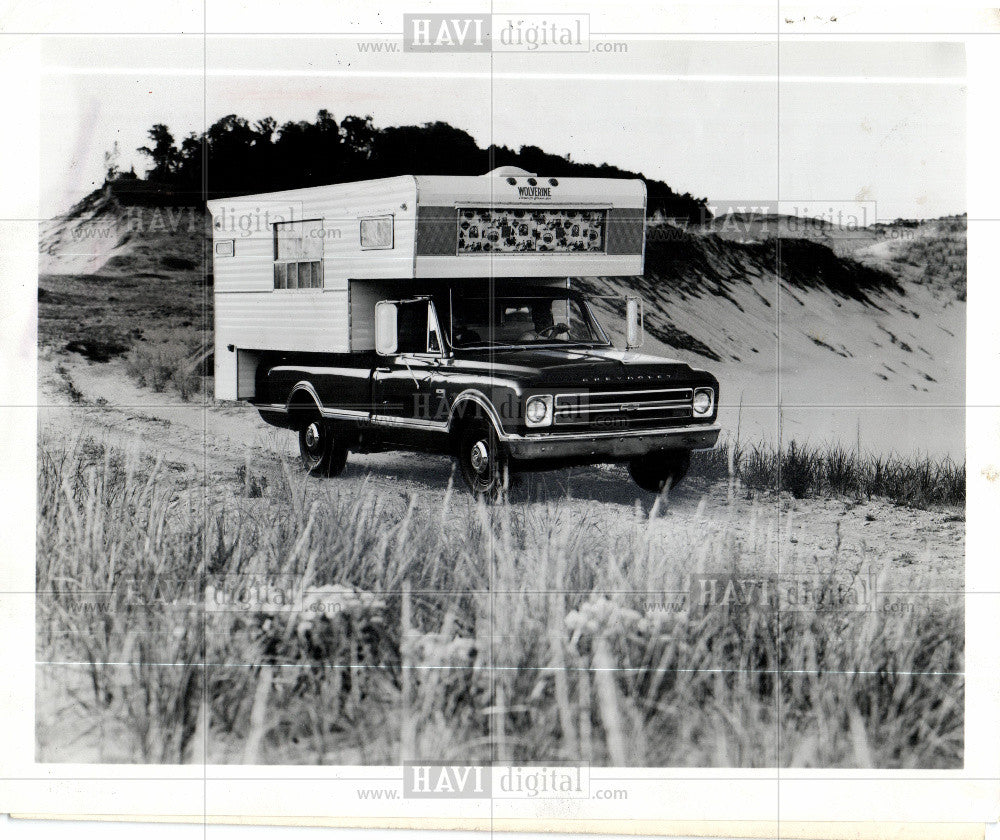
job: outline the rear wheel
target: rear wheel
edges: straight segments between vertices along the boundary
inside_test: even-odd
[[[305,469],[313,476],[332,477],[340,474],[345,469],[348,453],[346,447],[339,441],[331,422],[317,415],[308,417],[298,431],[300,456]]]
[[[690,450],[671,450],[666,452],[652,454],[635,458],[628,462],[629,473],[639,487],[649,492],[660,493],[666,487],[675,488],[687,474],[690,463]]]
[[[464,427],[460,433],[457,458],[463,477],[474,495],[492,501],[501,496],[509,487],[510,470],[509,459],[506,452],[500,442],[492,425],[488,421],[474,420]]]

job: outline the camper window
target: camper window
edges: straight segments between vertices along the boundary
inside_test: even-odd
[[[323,220],[306,220],[304,221],[282,222],[274,224],[274,289],[311,289],[323,287]]]
[[[394,244],[394,219],[392,215],[360,218],[360,246],[362,250],[392,249]]]

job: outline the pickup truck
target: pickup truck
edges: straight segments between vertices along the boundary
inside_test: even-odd
[[[681,362],[615,347],[585,297],[577,291],[530,282],[505,280],[503,284],[428,282],[420,292],[374,303],[375,350],[348,353],[264,352],[256,363],[253,402],[265,422],[296,432],[304,468],[314,475],[335,476],[343,471],[349,454],[404,449],[452,455],[472,493],[489,501],[504,495],[513,472],[622,461],[641,489],[657,493],[680,482],[688,470],[691,451],[714,447],[718,437],[719,384],[715,376]],[[641,311],[632,300],[628,306],[629,347],[641,325]]]

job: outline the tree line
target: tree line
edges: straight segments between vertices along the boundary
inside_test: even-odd
[[[570,155],[551,154],[535,146],[523,145],[516,151],[502,144],[481,148],[470,134],[445,122],[378,128],[373,125],[371,117],[346,116],[339,121],[327,110],[322,108],[314,121],[290,121],[280,125],[270,116],[253,122],[234,114],[223,117],[201,133],[191,132],[178,142],[167,125],[158,122],[148,130],[149,144],[138,149],[151,164],[141,180],[134,172],[121,173],[115,164],[116,154],[106,155],[108,181],[142,180],[173,192],[196,193],[212,198],[408,174],[435,175],[480,175],[497,166],[512,165],[550,177],[644,177],[605,163],[599,165],[573,161]],[[649,213],[700,221],[707,217],[706,199],[677,193],[662,181],[647,179]]]

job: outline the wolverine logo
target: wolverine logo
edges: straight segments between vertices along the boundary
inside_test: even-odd
[[[551,187],[536,187],[522,186],[518,188],[519,197],[525,198],[532,197],[551,197]]]

